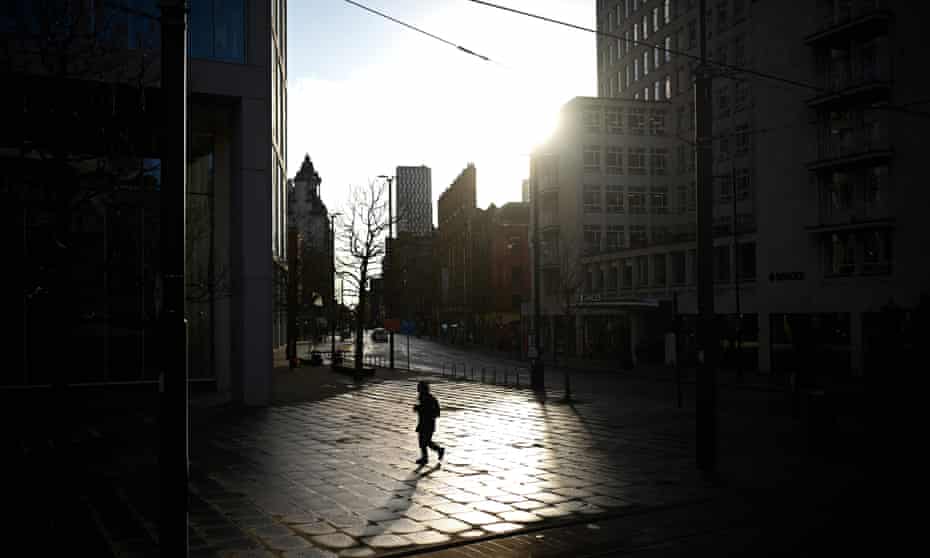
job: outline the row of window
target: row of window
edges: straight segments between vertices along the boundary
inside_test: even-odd
[[[639,107],[631,107],[627,110],[623,107],[609,107],[602,109],[597,107],[584,109],[582,113],[583,126],[587,133],[599,133],[604,132],[617,135],[625,132],[631,135],[649,135],[662,136],[666,135],[667,110],[663,109]]]
[[[607,265],[595,265],[588,268],[585,275],[585,291],[591,293],[640,288],[661,288],[673,285],[695,284],[697,275],[697,259],[695,250],[689,250],[624,258]],[[735,251],[731,244],[714,247],[714,281],[722,283],[734,281],[733,270],[736,267],[741,281],[754,280],[756,276],[756,242],[738,243]]]
[[[845,276],[857,274],[887,274],[892,271],[893,263],[893,231],[888,229],[878,229],[876,230],[850,231],[839,231],[824,236],[822,243],[822,249],[824,270],[825,276]]]
[[[626,186],[610,184],[605,186],[597,185],[583,185],[583,203],[584,213],[618,213],[643,214],[647,213],[661,215],[670,213],[669,192],[669,186],[656,186],[648,188],[640,186]],[[693,185],[675,187],[675,212],[680,214],[688,212],[694,212],[696,207],[695,189]]]
[[[603,148],[599,146],[585,145],[583,149],[583,167],[585,173],[624,174],[624,170],[629,175],[663,175],[668,174],[668,168],[669,148],[657,148],[608,146]],[[626,167],[623,160],[624,150],[627,154]],[[604,165],[602,169],[602,153]]]
[[[821,178],[821,214],[825,217],[835,214],[840,214],[852,210],[861,209],[866,210],[886,207],[890,188],[889,168],[885,164],[863,170],[833,172]]]
[[[590,255],[630,248],[639,248],[673,242],[685,242],[694,240],[696,233],[696,225],[692,223],[683,223],[675,225],[654,225],[650,226],[634,224],[629,226],[623,225],[607,225],[591,224],[585,225],[583,230],[584,254]]]

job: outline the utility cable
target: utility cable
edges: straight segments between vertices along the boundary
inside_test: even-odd
[[[360,8],[370,12],[408,28],[451,46],[465,53],[479,58],[488,62],[493,62],[490,58],[465,47],[454,43],[441,37],[431,33],[374,9],[361,4],[353,0],[343,0],[346,2]]]

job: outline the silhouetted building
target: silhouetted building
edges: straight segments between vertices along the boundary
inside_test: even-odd
[[[160,369],[155,323],[161,300],[159,233],[161,96],[158,86],[160,67],[160,13],[157,2],[133,3],[133,10],[116,3],[71,2],[65,18],[58,3],[12,2],[0,17],[0,64],[5,70],[2,100],[8,109],[0,135],[5,211],[23,239],[26,255],[22,268],[24,292],[36,294],[23,298],[23,365],[10,366],[3,385],[39,385],[53,380],[61,383],[157,382]],[[192,0],[189,18],[189,142],[186,285],[191,377],[248,404],[264,404],[269,400],[272,348],[285,342],[286,260],[285,210],[286,108],[286,8],[281,0],[227,3]],[[79,367],[65,367],[44,357],[48,338]],[[69,34],[71,42],[55,39]]]
[[[398,221],[395,230],[399,233],[409,233],[415,236],[425,236],[431,234],[433,228],[432,219],[431,169],[426,166],[413,167],[409,166],[397,166],[396,171],[396,217]]]
[[[302,238],[302,247],[299,256],[300,280],[298,317],[302,323],[310,323],[312,331],[318,334],[329,329],[329,320],[335,299],[332,265],[333,248],[332,229],[327,208],[320,195],[321,178],[307,154],[295,178],[289,182],[287,205],[288,222],[297,228]],[[322,306],[315,305],[315,296],[320,299]]]
[[[443,331],[456,333],[452,334],[457,341],[467,340],[469,334],[466,330],[467,324],[472,318],[470,272],[472,259],[470,240],[471,219],[476,209],[476,170],[474,164],[469,163],[447,190],[438,199],[438,259],[440,298],[439,320]]]
[[[415,235],[401,231],[396,238],[388,239],[392,261],[393,279],[392,317],[414,323],[418,335],[435,332],[434,317],[437,301],[437,283],[434,253],[436,236],[432,233],[427,235]]]

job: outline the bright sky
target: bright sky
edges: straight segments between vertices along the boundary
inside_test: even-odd
[[[521,181],[529,176],[529,151],[554,128],[561,105],[575,96],[596,95],[595,35],[490,8],[464,0],[357,0],[365,5],[490,58],[489,63],[341,0],[292,0],[288,2],[288,177],[293,177],[307,152],[322,178],[322,197],[331,211],[343,207],[349,184],[364,184],[382,174],[393,175],[397,165],[426,165],[432,168],[433,218],[436,223],[436,200],[470,161],[477,169],[477,200],[479,207],[521,200]],[[595,27],[595,0],[498,0],[499,4],[590,27]]]

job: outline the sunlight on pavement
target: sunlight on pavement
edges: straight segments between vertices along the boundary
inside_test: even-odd
[[[254,511],[241,526],[255,544],[273,549],[282,535],[299,538],[307,544],[350,555],[427,544],[516,530],[553,519],[687,499],[692,492],[680,473],[690,467],[688,455],[675,440],[637,439],[634,434],[615,432],[607,420],[608,408],[593,403],[580,408],[535,401],[530,392],[483,384],[434,379],[431,386],[442,407],[434,440],[448,449],[441,467],[432,453],[428,466],[417,468],[413,461],[419,456],[412,405],[416,398],[415,381],[386,381],[321,401],[272,408],[206,432],[216,455],[194,457],[194,463],[209,463],[206,486],[193,486],[216,510],[233,517],[243,508]],[[644,482],[665,470],[669,484],[657,487]],[[260,530],[275,525],[287,529]],[[285,544],[300,544],[289,537]]]

